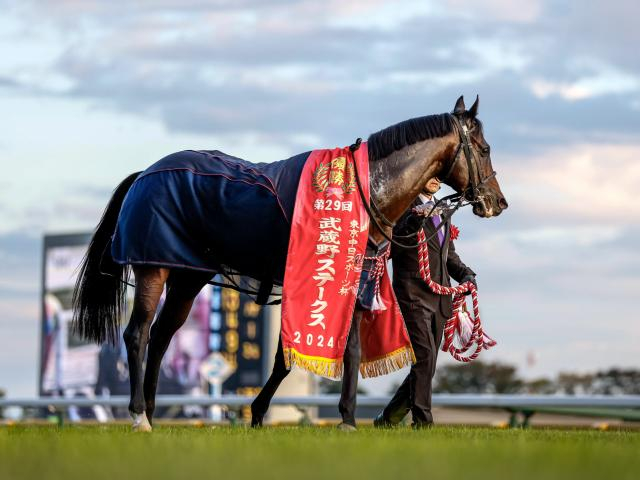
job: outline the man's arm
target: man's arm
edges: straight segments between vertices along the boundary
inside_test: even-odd
[[[450,240],[447,261],[447,269],[451,277],[458,282],[461,283],[465,277],[475,277],[475,272],[463,263],[457,253],[455,249],[454,242]]]

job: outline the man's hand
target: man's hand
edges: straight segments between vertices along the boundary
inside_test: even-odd
[[[412,233],[417,231],[421,228],[422,228],[424,221],[424,217],[417,215],[412,212],[412,214],[407,218],[406,225],[410,232]]]
[[[424,217],[432,217],[436,215],[441,215],[444,213],[441,205],[436,207],[434,201],[429,201],[413,208],[411,212],[415,215],[418,215]]]
[[[470,275],[467,275],[461,279],[460,284],[463,284],[467,282],[471,282],[475,287],[477,289],[478,287],[475,275],[474,275],[468,274]],[[467,295],[471,292],[467,292],[466,295]]]

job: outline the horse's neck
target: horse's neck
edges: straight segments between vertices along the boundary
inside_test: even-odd
[[[387,219],[393,222],[397,221],[400,217],[417,197],[429,179],[440,174],[453,155],[457,144],[457,137],[452,133],[445,136],[426,140],[413,144],[393,153],[387,157],[374,162],[371,168],[371,196]]]

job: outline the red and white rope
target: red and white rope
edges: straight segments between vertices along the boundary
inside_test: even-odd
[[[434,293],[441,295],[453,295],[452,317],[447,322],[444,329],[444,341],[441,349],[450,353],[454,359],[463,362],[469,362],[477,358],[482,350],[495,346],[497,342],[483,332],[479,312],[477,287],[471,282],[466,282],[454,287],[445,287],[432,280],[429,263],[428,248],[424,231],[420,228],[417,238],[420,243],[418,250],[418,257],[420,273],[423,279]],[[471,292],[473,308],[473,327],[469,339],[457,347],[454,341],[456,331],[458,331],[458,338],[462,339],[461,331],[460,316],[463,312],[462,308],[466,306],[465,293]]]
[[[374,295],[377,299],[380,289],[380,283],[382,276],[385,272],[388,259],[390,255],[390,248],[387,248],[385,252],[382,255],[370,257],[364,257],[365,262],[368,260],[373,262],[373,267],[370,271],[370,278],[375,278],[375,284]]]
[[[374,294],[371,309],[375,311],[378,310],[386,310],[386,306],[380,294],[380,285],[382,277],[385,274],[387,262],[390,255],[390,246],[381,255],[370,257],[364,257],[364,261],[372,261],[372,267],[369,273],[369,278],[375,279]]]

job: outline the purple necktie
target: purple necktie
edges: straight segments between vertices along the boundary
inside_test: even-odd
[[[444,228],[442,228],[437,230],[437,231],[440,244],[442,247],[444,243]],[[433,216],[432,217],[432,221],[434,225],[437,229],[438,227],[441,223],[441,219],[440,215],[435,215]]]

